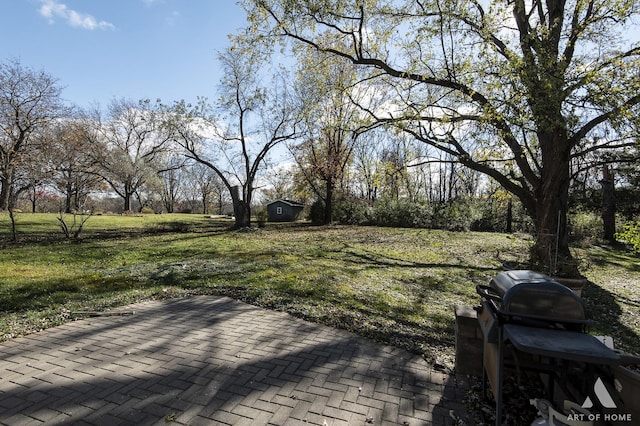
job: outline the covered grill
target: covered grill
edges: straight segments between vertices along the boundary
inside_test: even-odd
[[[592,322],[587,318],[582,300],[570,289],[547,276],[533,271],[521,270],[502,272],[494,277],[487,286],[477,286],[477,291],[483,300],[478,312],[478,318],[484,337],[484,348],[483,361],[485,382],[488,377],[496,399],[496,424],[501,424],[503,365],[509,365],[509,360],[505,361],[505,344],[514,349],[514,353],[537,358],[543,357],[566,361],[574,361],[596,365],[608,364],[613,365],[619,363],[619,356],[594,337],[585,333],[587,325]],[[549,372],[551,363],[538,363],[524,367]],[[518,367],[524,368],[519,362]]]
[[[501,273],[496,276],[490,281],[489,286],[478,286],[477,290],[483,299],[483,306],[488,308],[487,314],[483,316],[485,323],[481,322],[483,330],[488,327],[494,340],[499,322],[520,324],[544,328],[564,329],[575,331],[584,331],[586,327],[591,321],[587,319],[583,302],[571,289],[554,281],[549,277],[537,272],[525,270],[515,270]]]

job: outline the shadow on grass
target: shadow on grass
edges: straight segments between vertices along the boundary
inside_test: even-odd
[[[35,244],[56,244],[66,241],[81,243],[85,241],[96,241],[127,238],[160,234],[208,234],[212,235],[231,231],[231,225],[229,221],[189,217],[179,218],[161,219],[147,223],[140,222],[140,226],[125,226],[121,227],[116,223],[110,223],[111,227],[97,228],[91,227],[91,223],[81,231],[78,239],[66,239],[57,223],[51,222],[50,226],[40,229],[29,223],[19,224],[17,231],[17,241],[12,240],[12,235],[4,228],[0,228],[0,248],[4,249],[8,248],[29,246]]]
[[[608,246],[602,245],[604,246],[598,246],[599,251],[591,250],[589,253],[589,257],[591,261],[599,265],[609,265],[622,268],[629,272],[640,272],[640,257],[622,245]]]
[[[597,322],[591,328],[591,334],[601,335],[605,335],[613,337],[616,348],[631,352],[638,353],[638,348],[640,348],[640,336],[622,320],[623,311],[620,306],[620,303],[631,304],[637,311],[638,305],[638,301],[628,301],[612,293],[593,282],[589,282],[584,291],[583,298],[587,307],[588,315]]]
[[[470,264],[471,259],[458,263],[452,258],[445,262],[422,262],[404,258],[400,255],[379,253],[323,235],[320,242],[306,240],[307,236],[302,233],[302,241],[272,240],[265,233],[245,246],[243,237],[233,238],[237,232],[221,226],[214,226],[195,233],[167,232],[168,238],[139,239],[148,245],[166,245],[171,248],[140,246],[135,238],[149,235],[142,232],[126,232],[106,235],[92,234],[80,244],[70,243],[67,258],[97,261],[111,251],[118,255],[123,250],[139,250],[126,265],[118,263],[109,269],[105,266],[68,280],[42,280],[13,288],[11,294],[0,294],[0,306],[19,312],[53,307],[59,303],[73,302],[103,305],[129,302],[133,291],[146,292],[146,297],[153,298],[153,292],[166,287],[177,293],[184,291],[194,294],[222,294],[256,305],[288,312],[300,317],[355,332],[381,342],[390,343],[423,355],[432,360],[453,353],[454,331],[453,305],[473,294],[473,279],[495,272],[495,268]],[[119,246],[91,243],[114,239],[113,235],[128,240]],[[305,224],[285,228],[322,232],[326,227],[311,227]],[[370,272],[373,281],[380,270],[385,282],[377,282],[359,278]],[[195,241],[215,235],[232,235],[224,240]],[[397,291],[391,293],[384,283],[399,287]]]
[[[474,266],[460,263],[440,263],[436,262],[432,263],[427,263],[411,261],[399,258],[371,252],[359,253],[351,250],[347,252],[352,258],[351,263],[374,265],[380,267],[398,267],[421,268],[441,268],[464,269],[471,269],[479,271],[496,271],[495,267]]]
[[[143,290],[158,285],[152,281],[135,283],[128,277],[121,276],[105,277],[94,275],[76,277],[72,280],[65,279],[34,281],[28,283],[14,285],[8,288],[3,288],[0,294],[0,311],[7,313],[16,313],[41,310],[47,308],[59,309],[63,304],[77,302],[87,302],[99,297],[129,290]]]

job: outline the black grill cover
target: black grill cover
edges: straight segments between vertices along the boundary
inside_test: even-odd
[[[515,270],[500,273],[491,280],[490,287],[502,299],[501,306],[501,311],[509,315],[520,315],[552,322],[567,323],[586,323],[586,318],[584,306],[580,297],[567,287],[540,273],[526,270]]]

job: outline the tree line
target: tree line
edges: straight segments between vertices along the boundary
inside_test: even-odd
[[[638,123],[640,46],[623,38],[639,13],[635,1],[543,2],[427,2],[337,1],[243,0],[248,25],[231,39],[231,46],[219,56],[225,72],[217,102],[200,99],[195,104],[115,101],[107,108],[72,113],[62,104],[54,78],[11,61],[2,64],[2,134],[0,153],[0,209],[9,209],[14,198],[36,188],[36,180],[51,170],[64,174],[65,166],[53,166],[54,152],[78,155],[65,169],[82,168],[85,176],[66,187],[103,185],[123,198],[123,209],[130,209],[132,196],[139,198],[161,179],[167,199],[171,199],[179,172],[196,163],[207,170],[231,200],[237,227],[249,225],[257,191],[271,197],[315,200],[323,222],[332,222],[337,200],[358,199],[368,201],[399,199],[440,204],[465,196],[489,195],[519,206],[530,220],[536,239],[532,260],[548,264],[551,251],[560,262],[543,269],[561,273],[572,264],[568,241],[568,218],[571,205],[588,205],[592,198],[580,194],[596,191],[601,194],[605,223],[615,214],[614,180],[630,194],[638,187]],[[284,49],[294,57],[295,66],[274,67],[271,52]],[[275,154],[286,152],[292,165],[274,168]]]
[[[308,203],[319,202],[323,207],[319,223],[330,223],[334,218],[333,200],[360,199],[370,206],[377,200],[408,198],[411,202],[442,203],[459,197],[479,195],[480,175],[461,167],[453,160],[405,136],[378,127],[359,132],[356,128],[357,109],[352,105],[345,87],[324,88],[318,68],[323,65],[326,72],[343,74],[334,84],[345,86],[352,83],[355,77],[343,66],[318,60],[313,69],[300,69],[294,87],[285,87],[283,74],[276,75],[268,90],[258,86],[245,71],[258,62],[243,51],[241,55],[230,50],[221,56],[229,71],[226,84],[228,102],[217,108],[202,98],[194,106],[181,100],[168,105],[160,101],[115,99],[105,106],[96,105],[82,110],[62,104],[54,76],[23,66],[16,60],[1,64],[6,81],[21,80],[26,74],[31,85],[46,85],[49,91],[36,92],[34,87],[3,85],[5,136],[1,147],[4,160],[0,181],[2,185],[2,211],[14,207],[19,199],[28,200],[32,212],[48,202],[49,210],[68,212],[87,210],[98,204],[97,194],[115,194],[120,201],[114,211],[122,212],[146,210],[172,212],[176,209],[209,213],[227,213],[224,207],[230,206],[239,227],[250,225],[252,200],[258,178],[262,200],[293,199]],[[288,164],[276,164],[267,156],[280,143]],[[356,218],[346,218],[343,209],[338,214],[341,221],[356,223]],[[48,200],[52,193],[57,201],[52,207]]]
[[[517,0],[512,2],[339,0],[324,2],[284,0],[243,0],[250,21],[245,38],[262,42],[262,49],[287,44],[332,58],[358,72],[358,87],[381,88],[383,95],[352,99],[371,121],[367,126],[390,126],[433,148],[450,155],[458,164],[488,176],[519,200],[534,223],[536,241],[531,259],[536,264],[548,263],[552,252],[557,264],[540,269],[575,275],[568,242],[568,221],[573,163],[582,162],[605,164],[615,158],[621,162],[637,162],[640,47],[636,41],[625,39],[640,11],[634,0],[547,1]]]

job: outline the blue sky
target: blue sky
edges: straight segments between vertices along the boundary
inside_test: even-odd
[[[153,99],[159,98],[166,102],[182,99],[193,101],[200,95],[214,101],[220,74],[217,51],[223,51],[228,44],[228,35],[236,32],[245,24],[245,14],[234,0],[0,0],[0,62],[16,57],[23,66],[45,71],[58,79],[63,88],[63,98],[81,107],[87,107],[98,101],[104,108],[113,98]]]
[[[216,52],[224,50],[228,43],[228,35],[234,33],[245,24],[245,14],[234,0],[0,0],[0,61],[17,57],[23,66],[44,70],[59,79],[65,99],[81,107],[87,107],[96,100],[104,107],[114,98],[153,99],[159,98],[166,102],[183,99],[193,102],[199,95],[216,100],[216,90],[221,74]],[[632,27],[627,36],[635,40],[640,39],[637,27]]]

